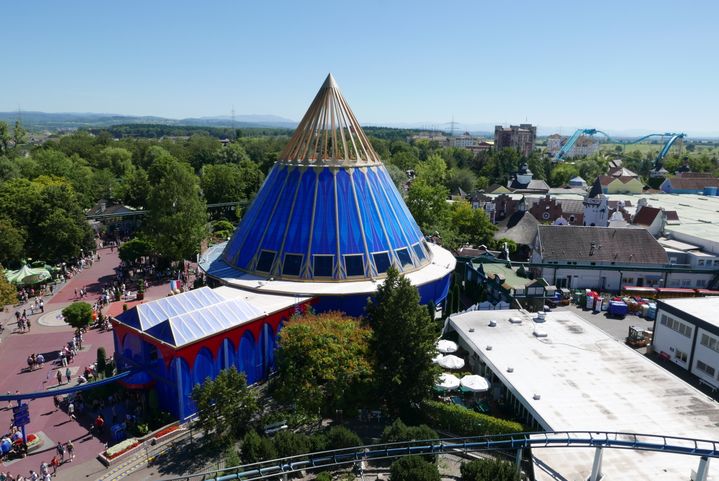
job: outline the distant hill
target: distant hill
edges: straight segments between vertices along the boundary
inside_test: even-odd
[[[298,122],[272,115],[237,115],[234,121],[227,116],[175,119],[153,116],[135,116],[95,113],[50,113],[30,111],[15,112],[0,112],[0,120],[12,124],[19,118],[27,130],[37,131],[46,130],[53,131],[69,129],[90,128],[99,128],[124,124],[150,124],[193,126],[253,128],[295,128]]]

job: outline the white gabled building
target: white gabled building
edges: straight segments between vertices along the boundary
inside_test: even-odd
[[[706,297],[704,298],[686,298],[661,300],[657,302],[657,313],[652,344],[653,348],[661,357],[671,361],[698,377],[700,381],[714,389],[719,389],[719,316],[719,297]]]

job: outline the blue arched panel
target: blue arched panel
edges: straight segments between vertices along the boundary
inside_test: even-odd
[[[363,206],[360,210],[365,237],[370,252],[387,251],[390,247],[387,241],[377,208],[368,186],[366,175],[359,169],[355,169],[353,176],[353,182],[358,203]]]
[[[123,342],[123,349],[122,353],[123,357],[129,360],[133,360],[136,364],[143,364],[143,348],[141,339],[137,335],[130,333],[125,335]]]
[[[278,202],[273,214],[271,210],[265,214],[271,215],[266,233],[262,241],[261,249],[277,251],[282,247],[282,243],[295,196],[298,188],[300,184],[299,180],[300,172],[298,168],[293,168],[290,172],[286,183],[283,189],[278,195]]]
[[[188,364],[181,358],[178,357],[173,359],[170,368],[170,377],[174,383],[175,387],[175,408],[172,414],[176,414],[180,419],[184,419],[196,412],[196,406],[191,398],[191,394],[193,386],[192,376]]]
[[[315,254],[332,254],[337,252],[336,224],[336,217],[334,197],[335,197],[333,175],[329,168],[324,168],[318,177],[317,196],[318,200],[315,205],[314,222],[312,236],[312,241],[311,252]]]
[[[340,252],[343,254],[364,254],[365,251],[362,232],[360,224],[360,218],[357,212],[357,206],[349,173],[344,169],[340,169],[336,175],[336,182],[339,230],[341,234],[339,241],[340,243]]]
[[[375,200],[378,206],[381,217],[393,248],[406,247],[413,242],[407,240],[404,235],[398,224],[397,218],[389,201],[388,196],[378,177],[377,169],[368,169],[367,176]]]
[[[222,343],[218,354],[216,358],[216,363],[217,367],[216,371],[219,375],[219,371],[236,365],[235,357],[236,358],[234,345],[231,340],[226,338]]]
[[[262,328],[260,338],[259,345],[258,368],[261,374],[262,379],[266,379],[275,366],[275,353],[276,343],[274,334],[272,328],[269,324],[265,323]]]
[[[306,254],[307,253],[313,214],[315,194],[316,176],[314,169],[308,168],[302,175],[298,192],[295,199],[295,203],[285,239],[284,252],[291,253]]]
[[[193,376],[194,384],[201,384],[208,378],[212,379],[216,378],[213,357],[209,349],[203,347],[196,356],[193,368]]]
[[[240,342],[238,350],[238,370],[245,373],[248,385],[256,383],[259,379],[256,366],[256,347],[254,337],[248,329],[244,334]]]

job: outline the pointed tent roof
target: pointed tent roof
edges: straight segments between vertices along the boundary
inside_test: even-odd
[[[330,72],[297,128],[294,134],[280,156],[281,162],[300,165],[351,166],[365,166],[381,164],[380,160],[338,87],[334,78]]]
[[[405,274],[420,269],[432,262],[432,253],[422,233],[389,175],[341,93],[331,74],[324,82],[289,143],[269,173],[264,183],[223,252],[222,259],[228,265],[243,272],[265,278],[312,282],[357,281],[382,278],[392,264]]]

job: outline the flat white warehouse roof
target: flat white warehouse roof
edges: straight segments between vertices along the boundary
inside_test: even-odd
[[[662,299],[658,307],[660,308],[662,304],[673,307],[689,315],[706,322],[715,326],[719,326],[719,297],[708,296],[710,297],[695,298]]]
[[[574,314],[566,311],[548,313],[544,323],[535,323],[529,315],[516,310],[474,311],[451,316],[450,324],[459,334],[461,343],[479,356],[533,415],[546,430],[616,431],[688,437],[702,439],[719,439],[719,404],[651,361]],[[699,462],[697,457],[613,449],[604,450],[603,471],[606,481],[667,480],[689,479],[691,470],[696,470]],[[533,449],[536,479],[586,480],[592,469],[594,449],[578,448]],[[719,481],[719,461],[710,461],[710,474]],[[552,477],[540,468],[540,463],[560,473],[561,478]],[[509,323],[509,317],[522,317],[522,324]],[[548,335],[540,338],[533,334],[536,328]],[[489,327],[489,320],[496,320],[496,327]],[[534,399],[535,394],[541,395],[539,400]]]

